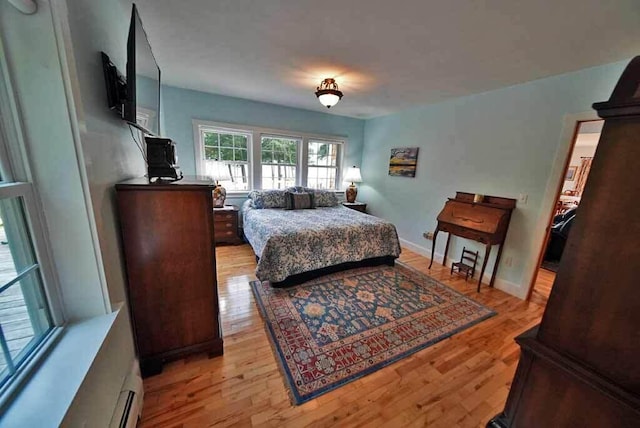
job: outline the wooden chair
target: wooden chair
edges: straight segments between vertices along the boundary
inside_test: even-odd
[[[467,281],[469,277],[473,278],[475,274],[475,270],[477,263],[479,255],[478,251],[474,252],[465,249],[467,248],[463,246],[463,250],[460,262],[452,263],[451,272],[451,276],[455,271],[459,274],[465,274],[465,281]]]

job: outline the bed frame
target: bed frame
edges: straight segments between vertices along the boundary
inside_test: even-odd
[[[310,271],[292,275],[288,277],[284,280],[279,282],[271,282],[271,287],[281,288],[294,286],[316,278],[341,271],[363,267],[369,267],[383,265],[394,266],[396,257],[392,256],[381,256],[354,262],[347,262]],[[260,261],[259,258],[256,254],[256,262]]]

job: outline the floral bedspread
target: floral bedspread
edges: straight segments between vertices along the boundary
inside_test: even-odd
[[[279,282],[292,275],[346,262],[353,262],[375,257],[392,256],[397,257],[400,253],[400,246],[395,226],[388,221],[341,206],[301,210],[267,209],[256,209],[246,204],[243,208],[244,233],[259,259],[255,275],[263,281]]]

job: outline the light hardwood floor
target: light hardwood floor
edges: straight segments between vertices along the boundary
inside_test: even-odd
[[[438,264],[429,272],[432,276],[495,310],[498,315],[389,366],[299,406],[292,406],[248,282],[254,279],[255,259],[249,245],[220,247],[216,249],[222,325],[224,336],[224,356],[209,359],[200,355],[165,365],[163,374],[145,379],[145,402],[141,427],[207,427],[211,426],[322,427],[334,426],[391,427],[418,426],[441,427],[480,427],[503,408],[519,357],[519,349],[513,338],[539,322],[543,308],[539,304],[522,301],[501,291],[484,286],[479,294],[475,292],[475,282],[465,282],[463,278],[449,275],[449,269]],[[428,259],[404,248],[399,260],[427,274]]]
[[[539,267],[538,273],[531,296],[530,300],[533,302],[544,306],[547,302],[551,292],[554,281],[555,281],[556,273]]]

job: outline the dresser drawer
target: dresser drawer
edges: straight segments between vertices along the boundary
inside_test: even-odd
[[[225,206],[225,209],[214,209],[214,239],[216,243],[238,244],[242,243],[238,233],[238,218],[239,210],[235,206],[232,210]]]
[[[215,221],[214,225],[214,229],[216,232],[222,230],[237,230],[237,220],[230,220],[226,221]]]
[[[214,218],[215,222],[232,221],[237,221],[237,213],[233,212],[230,213],[226,212],[224,213],[215,213]]]

